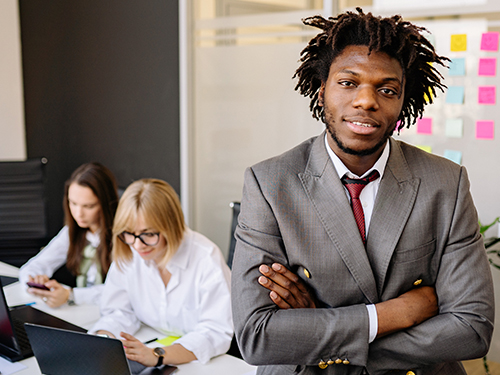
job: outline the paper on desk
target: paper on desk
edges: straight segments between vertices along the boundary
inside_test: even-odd
[[[180,338],[180,336],[168,336],[160,340],[155,341],[165,346],[169,346],[170,345],[176,340]]]
[[[12,374],[19,371],[27,368],[26,366],[18,362],[13,363],[1,357],[0,358],[0,370],[2,375],[7,375]]]

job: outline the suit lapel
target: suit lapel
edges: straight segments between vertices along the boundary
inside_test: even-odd
[[[413,178],[399,144],[391,138],[391,150],[387,166],[380,184],[371,220],[367,241],[367,251],[376,279],[379,296],[382,292],[389,264],[395,249],[414,205],[421,179]]]
[[[324,133],[315,140],[312,146],[309,160],[304,173],[298,173],[304,189],[319,217],[334,247],[338,252],[368,301],[375,304],[378,300],[378,296],[374,276],[345,192],[337,173],[328,155],[324,142]]]

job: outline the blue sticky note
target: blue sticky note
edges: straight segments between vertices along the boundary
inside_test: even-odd
[[[454,150],[450,150],[446,149],[444,152],[444,157],[460,165],[462,160],[462,152]]]
[[[449,75],[452,76],[464,76],[465,74],[465,58],[455,58],[450,62],[449,71]]]
[[[463,104],[464,102],[464,87],[462,86],[450,86],[448,89],[446,99],[446,103],[451,104]]]

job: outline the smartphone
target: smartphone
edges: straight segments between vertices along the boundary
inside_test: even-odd
[[[39,283],[31,282],[27,282],[27,285],[32,288],[35,288],[49,291],[50,289],[44,285]]]

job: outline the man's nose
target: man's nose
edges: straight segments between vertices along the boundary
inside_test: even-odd
[[[353,106],[357,108],[361,108],[365,110],[378,110],[379,106],[376,89],[369,87],[363,86],[359,86],[356,91],[355,96],[353,100]]]

